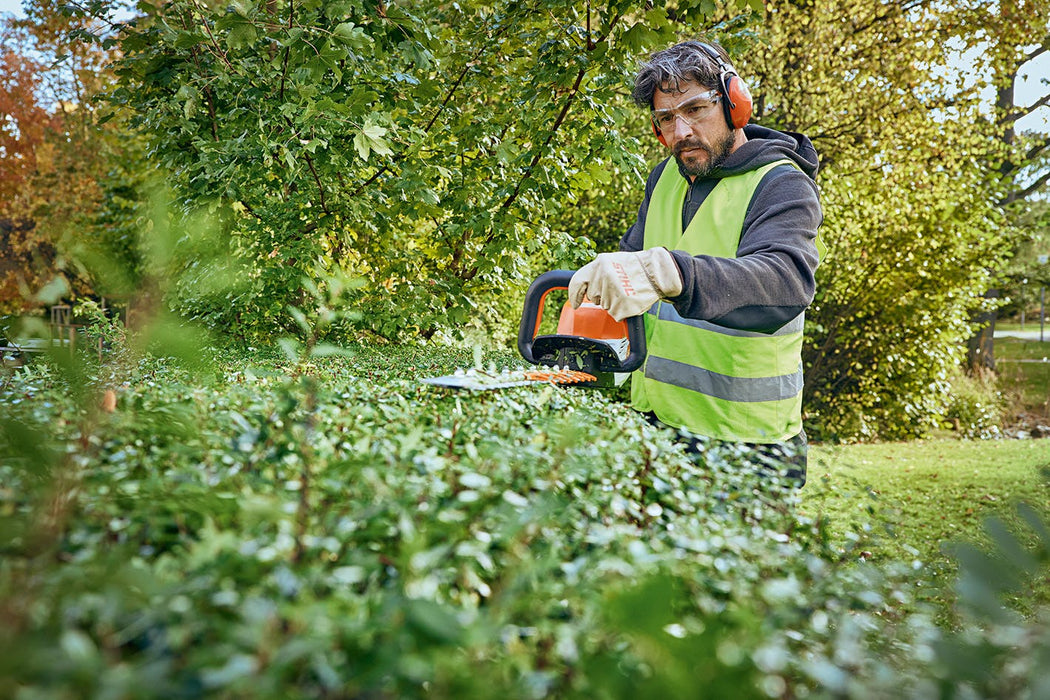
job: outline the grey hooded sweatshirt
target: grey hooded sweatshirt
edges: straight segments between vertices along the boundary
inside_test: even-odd
[[[800,170],[785,164],[775,168],[764,176],[747,207],[736,258],[721,258],[704,255],[692,256],[682,250],[671,251],[683,278],[683,293],[669,300],[683,317],[708,321],[728,328],[772,333],[804,311],[813,300],[815,288],[814,273],[818,263],[816,236],[822,217],[815,178],[818,168],[817,154],[809,139],[801,134],[780,132],[753,124],[743,128],[748,140],[728,156],[722,167],[708,176],[692,181],[681,210],[684,231],[700,206],[721,178],[754,170],[776,160],[789,159],[798,165]],[[645,220],[652,192],[671,157],[658,164],[647,179],[644,198],[636,221],[619,242],[621,251],[642,251]]]

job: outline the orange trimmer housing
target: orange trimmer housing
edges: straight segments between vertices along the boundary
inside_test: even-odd
[[[628,336],[627,324],[623,321],[617,321],[605,310],[586,299],[578,309],[573,309],[570,303],[566,302],[562,307],[556,332],[561,335],[571,335],[591,338],[612,340],[624,338]]]
[[[646,351],[644,321],[640,315],[618,322],[599,306],[585,301],[577,310],[566,303],[560,311],[557,333],[550,335],[536,335],[542,320],[547,294],[556,289],[567,289],[574,270],[556,270],[543,274],[534,281],[527,292],[519,328],[518,347],[523,357],[532,364],[567,368],[595,375],[596,380],[579,386],[615,386],[615,375],[622,375],[638,369],[644,361]]]

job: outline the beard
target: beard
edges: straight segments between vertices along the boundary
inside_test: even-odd
[[[723,139],[710,147],[698,141],[687,140],[675,144],[674,154],[681,171],[692,177],[705,177],[722,166],[730,153],[735,142],[734,131],[729,131]],[[697,148],[707,154],[707,158],[703,160],[691,158],[687,161],[681,157],[681,152]]]

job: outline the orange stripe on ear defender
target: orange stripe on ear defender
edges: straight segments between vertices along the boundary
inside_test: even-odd
[[[661,131],[658,127],[655,122],[651,120],[651,125],[654,133],[660,142],[664,147],[668,146],[667,142]]]

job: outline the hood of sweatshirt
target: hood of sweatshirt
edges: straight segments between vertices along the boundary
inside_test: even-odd
[[[743,128],[748,140],[728,156],[726,160],[720,168],[708,174],[707,178],[718,179],[754,170],[777,160],[788,159],[796,163],[805,174],[815,181],[819,166],[818,155],[809,138],[801,134],[790,132],[782,132],[750,123]],[[683,177],[688,176],[683,172]]]

